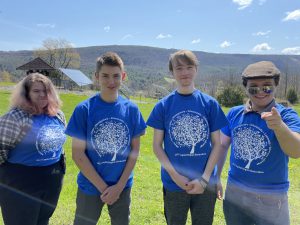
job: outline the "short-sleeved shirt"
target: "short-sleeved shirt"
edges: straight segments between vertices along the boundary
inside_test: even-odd
[[[11,163],[15,163],[30,166],[46,166],[51,165],[59,161],[63,150],[63,145],[66,139],[64,123],[57,117],[50,116],[45,114],[40,115],[34,115],[31,117],[32,121],[32,125],[30,130],[26,134],[22,140],[17,144],[15,148],[10,151],[7,161]]]
[[[67,135],[86,141],[87,146],[85,151],[87,156],[98,173],[105,182],[109,185],[113,185],[117,183],[123,172],[131,149],[131,143],[132,139],[143,134],[145,130],[146,125],[138,108],[135,104],[119,95],[115,102],[111,103],[107,103],[101,99],[100,94],[96,94],[96,95],[80,103],[75,109],[71,117],[66,130]],[[84,193],[94,195],[99,193],[95,186],[80,172],[77,179],[78,186]],[[133,174],[131,174],[126,184],[125,188],[131,187],[133,180]]]
[[[227,119],[217,101],[210,96],[203,93],[196,89],[191,95],[182,95],[175,91],[158,102],[151,113],[147,122],[148,125],[156,129],[164,131],[164,150],[171,163],[178,173],[191,179],[199,178],[203,173],[210,154],[212,149],[211,137],[211,133],[220,129],[228,124]],[[162,166],[161,171],[161,177],[164,187],[165,188],[170,191],[183,191],[180,187],[176,185],[166,170]]]
[[[254,112],[244,112],[244,106],[232,107],[227,116],[230,124],[222,129],[222,133],[231,138],[231,146],[230,167],[228,177],[228,182],[239,186],[250,191],[270,193],[273,192],[285,192],[289,189],[288,170],[288,166],[289,158],[282,150],[273,130],[268,128],[265,120],[261,119],[261,114]],[[297,114],[293,109],[285,107],[276,103],[275,106],[281,116],[284,123],[294,132],[300,132],[300,120]]]

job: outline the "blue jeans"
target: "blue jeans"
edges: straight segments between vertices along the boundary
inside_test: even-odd
[[[287,193],[280,193],[260,194],[252,192],[245,191],[238,187],[234,186],[231,184],[227,184],[224,203],[223,202],[223,207],[226,223],[226,224],[231,225],[285,225],[290,225],[289,215],[288,200]]]

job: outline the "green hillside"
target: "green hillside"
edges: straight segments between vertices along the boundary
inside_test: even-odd
[[[127,85],[134,91],[149,89],[152,84],[158,84],[164,86],[168,85],[163,77],[169,76],[168,67],[168,59],[170,54],[177,49],[169,49],[141,46],[110,45],[112,46],[95,46],[78,48],[76,49],[80,55],[81,61],[80,70],[90,77],[92,77],[95,67],[96,58],[103,53],[107,51],[115,51],[123,58],[128,75],[129,80]],[[283,73],[296,74],[300,74],[300,56],[278,55],[263,55],[241,54],[220,54],[195,51],[200,63],[200,76],[197,81],[198,85],[204,82],[214,82],[216,79],[221,80],[235,80],[231,78],[239,77],[241,72],[248,64],[262,60],[269,60],[274,62]],[[22,71],[16,71],[15,68],[33,59],[33,51],[12,51],[8,52],[0,51],[0,71],[5,70],[19,78],[23,75]]]

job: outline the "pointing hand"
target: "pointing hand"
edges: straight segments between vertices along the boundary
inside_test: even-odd
[[[261,118],[265,120],[269,129],[271,129],[275,131],[279,129],[281,129],[284,124],[281,117],[279,113],[275,107],[272,107],[271,112],[264,112],[261,114]]]

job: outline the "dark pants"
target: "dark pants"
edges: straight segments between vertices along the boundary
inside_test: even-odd
[[[0,166],[0,204],[3,218],[5,225],[47,225],[56,207],[61,189],[64,174],[64,170],[62,166],[62,161],[49,166],[41,167],[33,167],[9,163],[7,162]]]
[[[217,194],[216,196],[216,185],[208,189],[202,194],[195,194],[197,195],[188,194],[185,192],[170,192],[163,188],[164,196],[164,207],[165,217],[168,225],[185,225],[187,218],[189,209],[191,213],[192,225],[211,225],[213,222],[214,211]]]
[[[74,225],[96,225],[100,217],[102,209],[105,204],[101,200],[99,195],[88,195],[84,193],[78,188],[76,203],[77,206],[76,211]],[[121,194],[118,200],[112,205],[108,205],[108,210],[112,225],[128,225],[130,217],[130,198],[131,188],[126,188]]]

